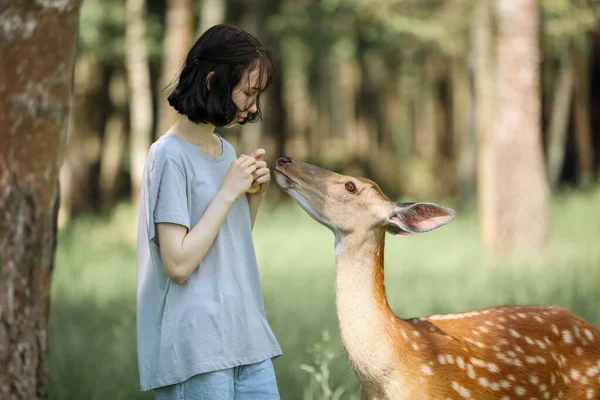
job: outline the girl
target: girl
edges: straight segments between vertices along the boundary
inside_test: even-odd
[[[265,153],[263,149],[238,157],[230,144],[214,132],[215,127],[229,127],[255,121],[260,117],[259,96],[274,80],[274,65],[268,53],[253,36],[233,26],[219,24],[205,32],[194,45],[187,56],[176,86],[167,100],[180,115],[179,120],[150,148],[145,167],[139,210],[137,282],[137,337],[141,390],[155,390],[156,399],[262,400],[280,399],[271,359],[282,353],[266,318],[251,231],[261,200],[269,185],[270,172],[262,158]]]

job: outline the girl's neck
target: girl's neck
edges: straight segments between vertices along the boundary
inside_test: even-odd
[[[201,148],[206,148],[211,146],[214,142],[214,134],[215,126],[211,124],[197,124],[192,122],[185,116],[181,116],[175,124],[171,128],[168,133],[172,133]]]

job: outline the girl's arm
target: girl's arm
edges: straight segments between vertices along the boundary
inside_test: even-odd
[[[215,196],[207,209],[196,225],[188,233],[186,226],[170,223],[157,223],[157,231],[162,260],[167,276],[175,283],[180,284],[184,283],[205,256],[213,242],[233,202],[248,190],[252,182],[253,174],[256,170],[256,163],[255,158],[243,155],[233,162],[225,178],[223,186]]]

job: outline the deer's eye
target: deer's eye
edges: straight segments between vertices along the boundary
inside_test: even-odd
[[[348,192],[352,193],[356,192],[356,187],[354,183],[352,182],[348,182],[345,184],[345,188]]]

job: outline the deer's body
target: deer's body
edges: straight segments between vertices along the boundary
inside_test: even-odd
[[[342,341],[350,362],[363,387],[363,400],[448,400],[471,399],[478,400],[545,399],[600,400],[600,332],[581,318],[560,307],[505,306],[457,314],[437,315],[423,318],[399,319],[388,306],[384,287],[383,258],[386,231],[396,235],[412,235],[434,229],[454,219],[454,211],[431,203],[395,204],[389,201],[374,182],[342,175],[283,157],[275,162],[276,182],[287,192],[315,219],[332,230],[336,239],[336,303]]]
[[[600,333],[584,320],[559,307],[505,306],[457,314],[431,316],[426,318],[400,319],[390,309],[385,296],[383,266],[384,236],[379,237],[349,236],[338,243],[336,302],[342,340],[352,367],[358,375],[363,387],[363,399],[433,400],[460,399],[587,399],[600,400]]]

